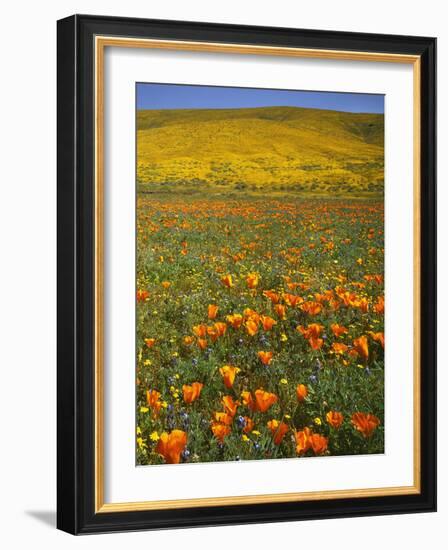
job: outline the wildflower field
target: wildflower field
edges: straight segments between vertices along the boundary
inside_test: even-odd
[[[242,193],[230,196],[170,193],[137,194],[136,364],[136,452],[138,465],[380,453],[384,452],[384,268],[383,200],[370,199],[322,198],[247,196]]]

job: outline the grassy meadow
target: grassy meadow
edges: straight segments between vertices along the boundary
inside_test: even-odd
[[[294,108],[193,111],[138,111],[137,157],[137,309],[136,444],[138,465],[384,453],[384,294],[383,117]]]

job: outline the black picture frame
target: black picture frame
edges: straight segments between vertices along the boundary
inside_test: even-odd
[[[263,27],[78,15],[57,21],[58,73],[57,81],[58,103],[57,111],[58,245],[58,338],[57,409],[58,423],[57,494],[57,528],[72,534],[299,520],[394,514],[435,511],[436,507],[436,38]],[[420,214],[421,254],[421,381],[421,490],[419,494],[189,508],[95,513],[94,423],[95,409],[94,373],[94,292],[95,260],[94,231],[95,214],[94,193],[94,63],[93,42],[96,35],[288,47],[417,55],[421,61],[421,205]]]

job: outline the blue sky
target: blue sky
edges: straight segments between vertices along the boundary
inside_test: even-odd
[[[273,106],[292,106],[335,110],[340,111],[366,113],[384,113],[384,95],[378,94],[362,94],[331,92],[278,90],[265,89],[184,85],[137,83],[136,97],[137,109],[198,109],[243,108]]]

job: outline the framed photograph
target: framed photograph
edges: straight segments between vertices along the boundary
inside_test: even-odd
[[[433,511],[436,506],[436,425],[435,38],[431,38],[74,15],[58,22],[58,528],[72,534]]]

